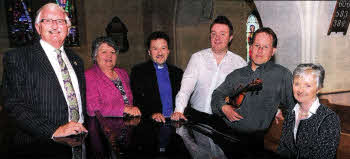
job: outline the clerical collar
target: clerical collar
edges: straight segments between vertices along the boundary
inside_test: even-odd
[[[165,63],[160,65],[154,62],[153,63],[155,68],[158,69],[162,69],[167,66],[166,65]]]

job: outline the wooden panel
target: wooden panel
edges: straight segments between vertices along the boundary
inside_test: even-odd
[[[350,134],[345,133],[341,133],[340,143],[339,144],[337,152],[337,159],[349,159],[350,157]]]

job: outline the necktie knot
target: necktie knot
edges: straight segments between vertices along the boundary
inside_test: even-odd
[[[53,50],[59,55],[61,54],[61,50],[57,49]]]

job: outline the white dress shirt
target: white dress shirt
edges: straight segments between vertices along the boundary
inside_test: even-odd
[[[191,97],[190,104],[191,102],[192,107],[198,111],[210,114],[212,114],[211,106],[210,105],[211,101],[212,93],[215,89],[223,83],[227,75],[236,69],[243,67],[247,65],[246,61],[241,57],[229,51],[228,50],[226,54],[218,65],[210,47],[200,51],[192,55],[185,71],[182,78],[181,87],[176,97],[176,105],[175,112],[179,112],[183,113],[187,105],[189,98]]]
[[[64,87],[64,84],[62,76],[61,68],[58,61],[57,56],[57,54],[54,47],[48,43],[42,40],[40,40],[40,43],[44,50],[44,51],[48,58],[52,66],[60,84],[62,90],[64,94],[67,104],[68,106],[68,100],[66,91]],[[79,86],[77,77],[73,68],[64,50],[63,46],[60,48],[61,52],[62,58],[67,67],[69,74],[71,78],[72,83],[77,99],[79,110],[80,117],[78,122],[81,123],[85,122],[84,121],[84,118],[82,112],[82,103],[81,99]],[[72,119],[66,119],[69,121]],[[69,110],[68,113],[70,113]],[[69,116],[71,115],[69,114],[68,114]]]
[[[298,128],[300,121],[298,120],[300,105],[297,103],[294,108],[293,110],[295,113],[295,126],[293,131],[294,135],[294,140],[296,140],[296,136],[298,129]],[[315,101],[313,103],[308,112],[308,117],[304,119],[301,120],[309,119],[313,114],[316,114],[316,112],[320,105],[318,97],[316,97]]]

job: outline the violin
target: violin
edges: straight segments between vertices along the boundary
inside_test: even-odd
[[[262,80],[258,78],[247,84],[244,88],[241,84],[238,88],[238,91],[232,96],[227,96],[225,99],[226,104],[231,105],[236,108],[239,108],[241,105],[244,99],[246,94],[249,92],[254,92],[258,93],[262,88]]]

